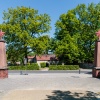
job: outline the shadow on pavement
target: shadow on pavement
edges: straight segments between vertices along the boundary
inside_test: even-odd
[[[81,92],[82,93],[78,92],[62,91],[58,91],[60,90],[56,91],[58,90],[51,92],[54,94],[50,95],[47,95],[47,99],[45,100],[98,100],[96,97],[97,94],[93,92],[89,91]]]

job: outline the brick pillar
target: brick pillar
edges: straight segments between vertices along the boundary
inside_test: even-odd
[[[95,47],[94,60],[94,68],[92,70],[92,76],[95,77],[100,77],[100,40],[98,40],[97,42],[96,40]]]
[[[5,41],[4,40],[0,40],[0,78],[8,78],[8,72],[7,63],[6,54]]]

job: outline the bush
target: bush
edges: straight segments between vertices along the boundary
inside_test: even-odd
[[[49,68],[49,70],[78,70],[79,68],[79,66],[77,65],[50,65]]]
[[[41,68],[45,68],[46,67],[46,63],[45,62],[41,62],[43,63],[40,63]]]
[[[32,64],[24,66],[10,66],[8,67],[10,71],[11,70],[39,70],[39,67],[37,63],[32,63]]]
[[[25,66],[8,66],[9,70],[25,70]]]
[[[39,67],[37,63],[31,63],[31,64],[27,66],[27,70],[39,70]]]

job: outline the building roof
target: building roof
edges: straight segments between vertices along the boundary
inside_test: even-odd
[[[54,60],[58,60],[56,56],[54,55],[44,55],[38,56],[36,55],[36,60],[39,61],[47,61]],[[32,59],[35,58],[35,56],[28,56],[28,59]]]

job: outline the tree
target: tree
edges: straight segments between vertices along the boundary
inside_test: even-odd
[[[78,57],[78,48],[77,43],[78,37],[79,37],[77,33],[78,31],[78,27],[75,26],[79,23],[79,21],[73,12],[73,9],[71,12],[71,10],[66,14],[62,14],[59,19],[56,23],[56,28],[55,37],[57,41],[57,48],[55,50],[56,55],[62,60],[64,61],[62,62],[66,62],[67,60],[67,63],[72,62]]]
[[[32,46],[32,50],[36,53],[34,54],[39,54],[37,55],[42,54],[48,54],[49,47],[49,43],[50,39],[48,35],[45,35],[38,37],[35,42],[35,46]]]
[[[84,4],[78,5],[75,9],[75,13],[78,18],[78,19],[80,23],[79,22],[80,28],[79,26],[80,33],[79,31],[80,37],[78,41],[78,44],[80,51],[79,50],[80,55],[80,59],[89,62],[93,61],[94,55],[94,46],[96,45],[94,45],[97,38],[96,39],[95,33],[100,27],[100,15],[99,17],[100,11],[100,3],[99,3],[96,5],[92,3],[90,4],[86,7],[86,5]]]
[[[72,38],[68,33],[65,38],[60,41],[58,41],[56,42],[56,46],[57,46],[55,50],[55,53],[61,62],[66,63],[73,63],[73,61],[77,61],[78,59],[79,54],[78,53],[78,47],[76,42],[76,38],[73,36]]]
[[[95,40],[98,38],[95,36],[95,32],[99,29],[100,29],[100,3],[99,3],[96,5],[92,3],[87,6],[85,4],[81,4],[77,6],[77,7],[73,9],[68,11],[66,14],[62,14],[59,19],[56,23],[55,25],[56,25],[55,37],[57,41],[62,42],[62,44],[66,44],[65,45],[65,47],[61,49],[64,51],[65,51],[66,55],[64,56],[68,57],[69,60],[70,58],[70,56],[74,58],[75,59],[82,61],[86,61],[88,62],[93,61],[94,55],[93,57],[94,53],[94,48]],[[77,55],[75,57],[74,53],[76,53],[74,50],[73,53],[72,52],[68,52],[69,49],[69,51],[73,50],[73,48],[77,47],[75,48],[77,48]],[[72,42],[73,44],[75,46],[70,47],[66,46],[67,44],[69,45],[73,45],[69,43]],[[73,43],[74,42],[70,39],[73,38],[74,38],[76,42]],[[59,48],[57,48],[54,52],[59,51]],[[65,42],[69,39],[70,42]],[[64,39],[67,40],[63,42]],[[70,38],[67,36],[70,35]],[[59,54],[59,52],[56,53]],[[67,56],[70,55],[69,57]]]
[[[9,8],[7,12],[5,11],[4,10],[4,15],[3,20],[4,18],[4,22],[1,26],[2,29],[6,32],[5,37],[5,39],[7,43],[7,51],[11,46],[11,48],[15,48],[14,50],[18,51],[15,53],[18,54],[22,55],[26,58],[27,58],[27,54],[31,51],[38,52],[38,49],[34,49],[38,47],[39,47],[39,51],[40,50],[44,48],[40,47],[40,40],[42,45],[43,42],[38,38],[42,35],[42,34],[47,32],[49,31],[51,27],[50,26],[50,19],[49,15],[45,14],[38,14],[38,11],[34,9],[25,7],[21,6],[23,7],[18,7],[14,9],[15,8]],[[12,49],[10,49],[10,54],[12,51]],[[38,42],[39,40],[39,44]]]
[[[22,52],[22,50],[19,50],[17,49],[20,48],[22,47],[19,47],[19,45],[18,46],[18,48],[17,48],[17,47],[10,45],[8,46],[7,47],[7,58],[10,62],[12,64],[16,64],[17,61],[24,62],[23,60],[25,60],[23,58],[24,56]]]

